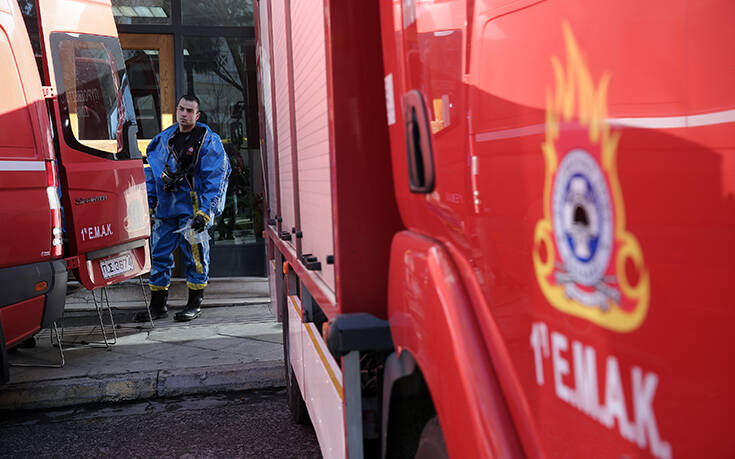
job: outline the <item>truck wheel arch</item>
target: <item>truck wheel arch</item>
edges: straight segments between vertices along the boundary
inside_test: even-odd
[[[493,455],[516,457],[523,456],[522,447],[503,394],[475,313],[456,266],[448,252],[440,242],[405,230],[394,237],[391,248],[388,302],[389,318],[398,364],[386,363],[386,384],[392,384],[390,394],[383,392],[389,403],[396,398],[396,384],[401,382],[401,373],[419,374],[425,383],[436,414],[439,418],[449,453],[460,456],[483,450]],[[388,421],[388,445],[390,445],[390,419],[395,408],[391,403],[384,415]],[[433,415],[425,419],[425,424]]]

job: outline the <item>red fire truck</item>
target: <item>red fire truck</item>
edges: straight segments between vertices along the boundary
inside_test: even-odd
[[[151,268],[148,241],[150,233],[142,158],[137,146],[135,117],[123,60],[109,1],[89,0],[0,0],[0,133],[0,287],[0,365],[2,382],[8,380],[6,350],[19,344],[58,319],[62,315],[66,293],[67,271],[72,270],[77,279],[88,289],[94,289],[139,275]]]
[[[735,275],[735,127],[735,2],[724,0],[699,1],[463,0],[260,0],[256,5],[263,150],[266,155],[268,253],[273,301],[283,322],[289,405],[295,420],[313,423],[324,457],[411,457],[447,453],[453,457],[730,457],[735,451],[729,416],[735,409],[729,360],[735,309],[729,286]]]

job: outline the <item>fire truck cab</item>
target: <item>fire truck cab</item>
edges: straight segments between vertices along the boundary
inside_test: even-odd
[[[324,457],[654,457],[733,457],[731,367],[733,309],[730,288],[735,272],[735,52],[735,5],[732,1],[432,0],[261,0],[257,2],[262,130],[268,192],[268,245],[273,302],[284,322],[284,345],[289,404],[296,421],[312,420]]]

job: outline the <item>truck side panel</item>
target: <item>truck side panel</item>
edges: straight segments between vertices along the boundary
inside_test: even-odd
[[[0,100],[0,130],[3,134],[0,143],[0,203],[0,220],[6,223],[0,226],[0,268],[25,264],[51,258],[51,214],[47,192],[47,176],[45,160],[50,158],[48,138],[40,131],[35,106],[43,103],[40,92],[40,80],[34,62],[26,58],[33,55],[21,17],[15,17],[8,12],[0,11],[0,85],[4,92]]]
[[[270,21],[267,2],[258,3],[259,39],[261,43],[258,53],[259,79],[259,96],[262,109],[260,113],[264,143],[266,178],[267,186],[265,191],[267,204],[266,221],[276,218],[278,205],[275,189],[278,183],[276,178],[277,170],[275,159],[272,153],[275,147],[274,140],[274,128],[272,87],[271,80],[272,64],[270,30]]]
[[[64,295],[67,280],[66,263],[62,258],[61,217],[58,199],[58,183],[50,127],[39,75],[22,15],[16,2],[5,2],[0,5],[0,87],[4,91],[0,101],[0,175],[0,239],[0,285],[3,289],[0,305],[0,346],[3,352],[30,337],[41,328],[48,326],[62,315],[65,299]],[[0,381],[6,379],[8,361],[0,357]]]
[[[450,16],[438,12],[450,2],[383,2],[387,76],[391,75],[398,95],[418,89],[428,110],[437,176],[434,194],[421,197],[397,188],[397,198],[406,226],[447,248],[466,289],[526,454],[546,454],[566,457],[613,456],[649,456],[662,458],[731,454],[733,448],[727,420],[735,405],[728,385],[733,373],[727,365],[732,307],[728,290],[734,270],[729,254],[735,246],[733,143],[735,123],[734,58],[731,48],[735,7],[730,1],[713,1],[694,6],[687,2],[601,2],[593,8],[583,1],[529,2],[454,2],[458,11],[468,7],[467,55],[462,77],[466,85],[466,141],[445,142],[449,134],[442,96],[447,80],[433,58],[450,48],[437,49],[433,44],[454,34],[455,26],[435,26]],[[397,186],[406,182],[404,116],[398,111],[391,133]],[[453,163],[466,182],[465,191],[441,174],[453,168],[449,157],[464,161]],[[408,331],[399,341],[421,348],[423,339]],[[413,301],[410,287],[394,301]]]
[[[465,255],[477,272],[491,273],[503,266],[504,276],[482,282],[489,308],[508,347],[545,450],[590,455],[602,448],[629,456],[648,454],[660,458],[721,454],[732,449],[725,420],[735,407],[727,386],[732,373],[718,364],[726,358],[729,323],[734,317],[727,292],[732,278],[733,262],[720,253],[735,244],[732,198],[733,171],[727,166],[733,151],[733,118],[727,116],[735,106],[733,55],[727,44],[735,38],[730,24],[735,16],[732,2],[709,2],[706,9],[691,9],[688,2],[654,2],[643,8],[637,2],[610,2],[591,15],[583,2],[569,1],[556,4],[545,2],[498,16],[493,8],[477,14],[472,73],[473,149],[482,179],[476,185],[481,204],[470,228],[484,236],[484,260]],[[575,220],[567,218],[564,209],[578,209],[592,239],[574,239]],[[543,46],[529,46],[528,26],[546,38]],[[584,183],[591,192],[575,202],[576,190]],[[577,102],[565,110],[558,102],[571,97]],[[575,438],[597,438],[595,444],[575,442]],[[528,346],[516,345],[526,332]],[[504,72],[492,71],[503,61]],[[516,49],[527,49],[519,60]],[[652,60],[649,50],[661,50]]]
[[[271,2],[273,41],[273,57],[272,66],[274,74],[275,86],[276,125],[278,142],[275,151],[278,156],[278,177],[277,182],[279,186],[281,229],[290,233],[296,222],[295,218],[291,129],[291,119],[289,95],[289,81],[286,26],[285,17],[286,13],[284,0],[275,0]],[[288,244],[295,247],[295,238],[293,234]]]
[[[333,222],[330,168],[330,151],[327,106],[327,89],[324,32],[323,0],[300,1],[291,2],[291,15],[293,54],[295,110],[299,191],[299,206],[301,230],[303,234],[302,253],[316,257],[321,267],[313,272],[334,291],[334,264],[327,264],[327,257],[334,254],[333,233]]]

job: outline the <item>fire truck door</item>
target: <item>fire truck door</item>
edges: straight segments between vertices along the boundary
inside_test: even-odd
[[[442,2],[403,2],[400,19],[403,27],[398,46],[400,59],[396,75],[388,75],[385,85],[395,85],[398,103],[403,109],[408,165],[408,184],[399,180],[396,185],[403,217],[407,227],[435,236],[452,238],[463,237],[464,220],[470,212],[473,199],[468,181],[467,130],[463,76],[465,69],[465,46],[467,38],[467,14],[468,2],[464,0],[451,0]]]
[[[62,202],[65,218],[65,235],[69,252],[64,255],[78,257],[80,279],[87,289],[115,283],[147,271],[151,265],[147,240],[150,234],[143,164],[136,140],[137,127],[124,63],[110,4],[72,0],[38,0],[39,13],[44,50],[44,63],[46,83],[55,94],[52,111],[62,186]]]

